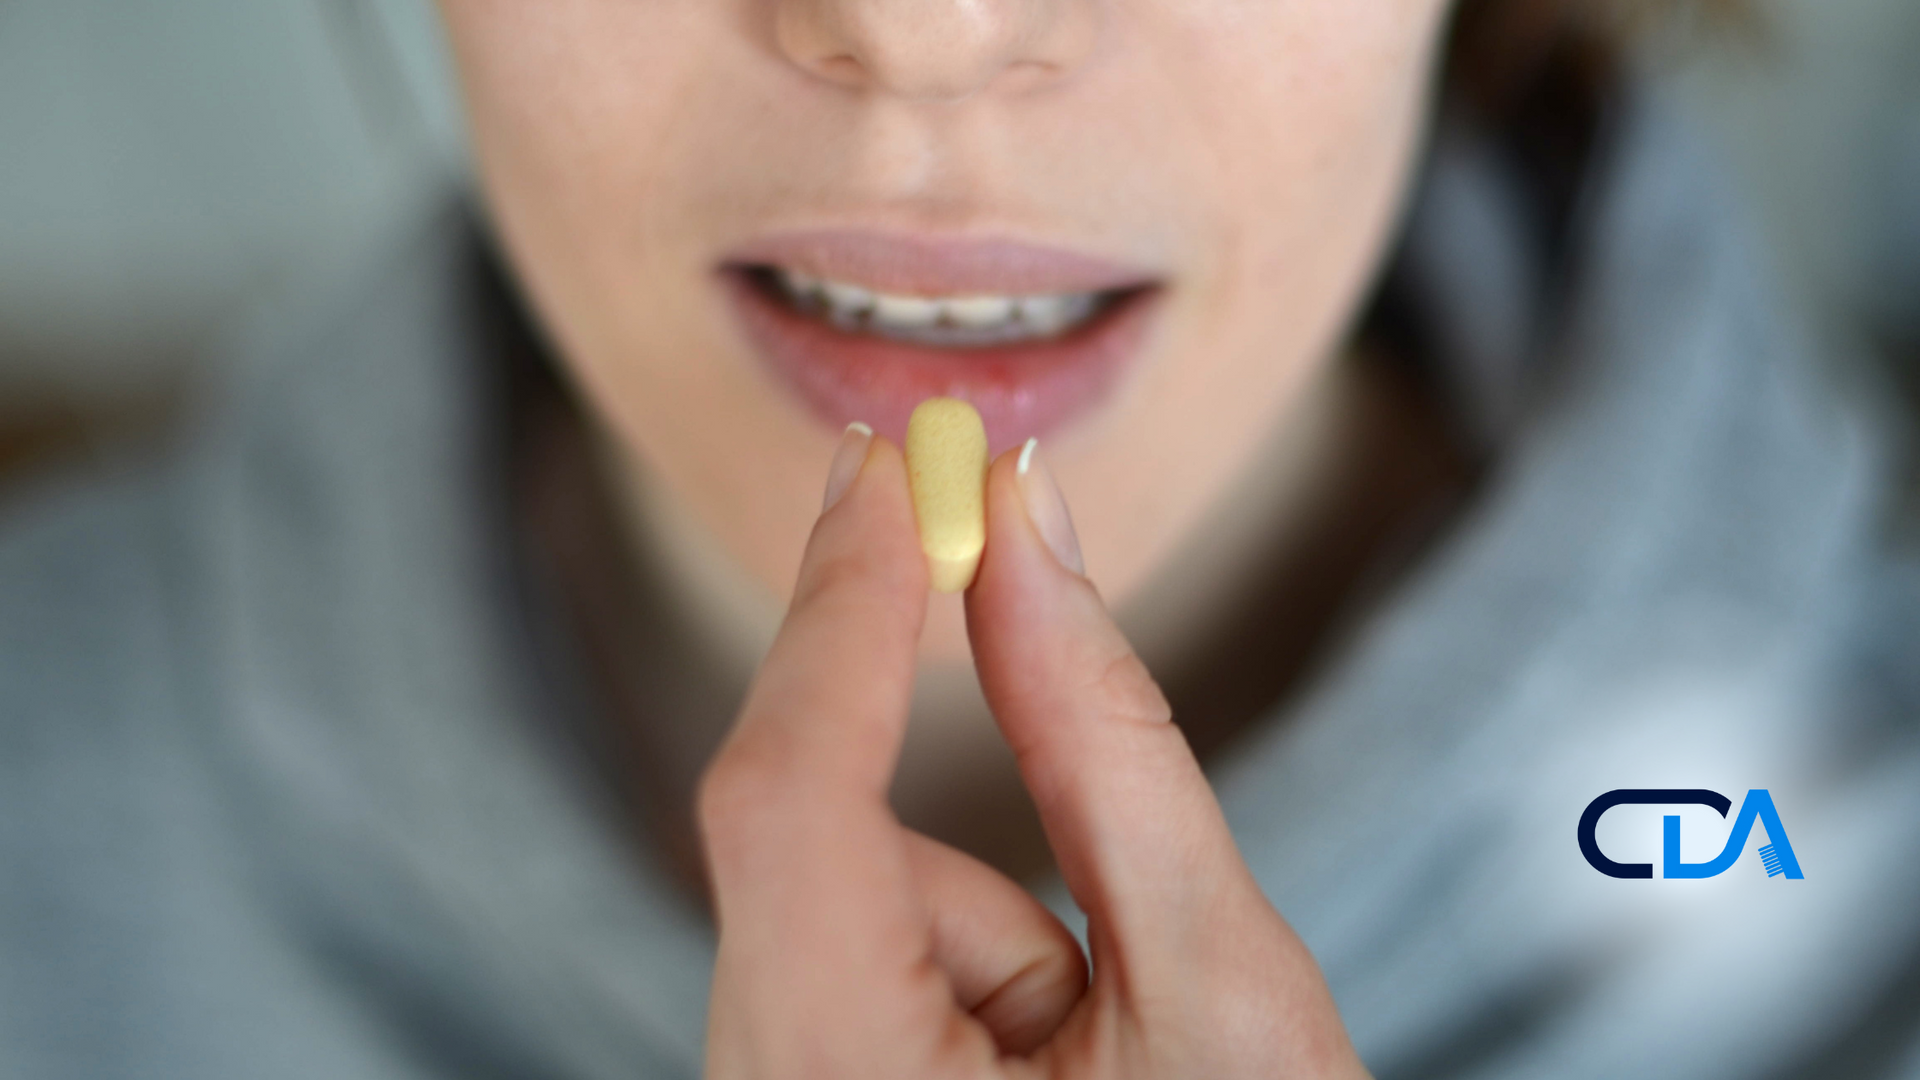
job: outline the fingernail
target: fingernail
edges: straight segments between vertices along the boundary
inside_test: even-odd
[[[1030,520],[1051,552],[1062,565],[1079,575],[1085,573],[1081,552],[1065,499],[1051,473],[1037,454],[1037,438],[1030,438],[1023,447],[1016,466],[1016,477],[1022,500]]]
[[[872,428],[858,420],[847,425],[831,463],[822,508],[822,514],[832,508],[845,493],[859,473],[866,457],[873,434]]]

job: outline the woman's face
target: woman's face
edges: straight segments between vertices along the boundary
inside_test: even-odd
[[[825,462],[845,423],[860,419],[898,440],[913,403],[936,392],[968,398],[982,408],[996,452],[1035,434],[1072,504],[1090,574],[1112,601],[1125,601],[1217,500],[1336,342],[1384,243],[1421,126],[1442,0],[442,0],[463,79],[483,185],[510,256],[545,324],[598,412],[648,475],[771,595],[785,597],[818,505]]]

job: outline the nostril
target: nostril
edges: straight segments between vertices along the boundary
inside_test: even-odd
[[[1022,87],[1064,74],[1085,53],[1092,19],[1083,0],[782,0],[776,10],[776,37],[783,53],[797,66],[833,83],[883,91],[913,99],[961,99],[997,83],[1003,75],[1014,74]]]
[[[857,84],[865,79],[864,67],[856,57],[847,52],[822,58],[818,63],[818,73],[832,81],[843,84]]]

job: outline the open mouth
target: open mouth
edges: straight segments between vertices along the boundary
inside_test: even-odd
[[[1106,398],[1139,345],[1159,287],[1152,281],[1116,273],[979,272],[982,259],[968,255],[930,272],[923,257],[914,272],[833,273],[774,259],[728,262],[719,275],[761,359],[821,418],[836,427],[858,419],[896,440],[903,438],[906,419],[919,400],[938,395],[961,397],[979,408],[995,452],[1061,426]],[[996,276],[1016,287],[1004,292],[986,288]],[[886,288],[874,280],[891,276]]]
[[[1014,295],[984,294],[938,297],[904,295],[880,292],[852,283],[819,278],[794,269],[766,266],[749,268],[744,272],[800,313],[819,319],[844,332],[869,334],[936,348],[975,348],[1057,338],[1080,328],[1137,289],[1126,289]]]

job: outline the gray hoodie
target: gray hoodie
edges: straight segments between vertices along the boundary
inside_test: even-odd
[[[1321,961],[1364,1058],[1379,1077],[1920,1077],[1920,591],[1881,538],[1888,471],[1876,427],[1824,383],[1687,136],[1656,109],[1638,109],[1588,177],[1560,298],[1550,305],[1500,158],[1461,127],[1441,130],[1394,271],[1433,329],[1434,354],[1467,422],[1497,449],[1497,465],[1470,505],[1310,687],[1230,752],[1214,779],[1251,866]],[[357,280],[250,333],[195,436],[176,452],[11,497],[0,509],[0,1077],[692,1077],[699,1073],[713,934],[616,824],[611,798],[552,718],[567,710],[503,525],[499,393],[481,360],[501,348],[469,272],[474,230],[458,210],[436,219]],[[1591,799],[1620,787],[1768,791],[1804,877],[1768,876],[1754,839],[1727,873],[1700,880],[1610,878],[1583,859],[1576,827]],[[1706,807],[1623,806],[1605,817],[1596,840],[1615,861],[1661,864],[1661,816],[1680,815],[1689,863],[1717,852],[1727,826]]]

